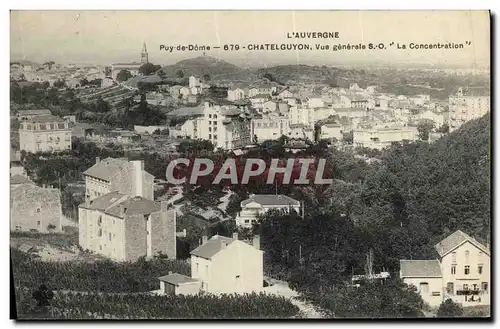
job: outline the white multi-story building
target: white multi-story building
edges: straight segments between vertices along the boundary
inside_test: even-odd
[[[245,110],[232,105],[218,105],[212,100],[205,100],[203,107],[203,116],[193,120],[188,124],[186,123],[185,130],[192,139],[203,139],[211,141],[216,148],[230,150],[244,147],[251,144],[251,130],[250,119]]]
[[[465,122],[481,117],[490,111],[490,93],[489,89],[480,87],[469,87],[467,88],[459,88],[457,94],[449,97],[449,123],[450,131],[456,130]]]
[[[259,220],[259,216],[263,215],[272,209],[288,212],[293,209],[295,211],[299,214],[301,214],[301,203],[294,199],[284,195],[267,195],[261,194],[259,195],[251,195],[250,198],[241,202],[241,209],[236,218],[236,224],[240,227],[253,227],[251,226]]]
[[[394,142],[413,141],[418,140],[418,130],[413,127],[403,127],[399,128],[389,128],[367,129],[353,129],[353,144],[357,147],[365,147],[373,149],[382,149],[389,146]]]
[[[283,135],[287,136],[290,131],[289,121],[288,118],[276,116],[264,116],[266,117],[256,119],[252,119],[251,123],[252,137],[256,136],[258,141],[261,142],[267,140],[274,140],[278,139]]]
[[[443,240],[435,246],[438,256],[437,260],[400,260],[400,276],[404,282],[415,286],[425,302],[434,307],[439,306],[443,301],[450,299],[465,306],[484,305],[490,305],[490,252],[488,247],[483,245],[462,231],[458,230]]]
[[[20,150],[33,153],[40,152],[57,152],[71,149],[71,128],[69,127],[69,123],[62,118],[50,115],[45,115],[43,116],[36,116],[21,122],[19,130],[19,142]]]

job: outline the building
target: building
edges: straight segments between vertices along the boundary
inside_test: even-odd
[[[364,147],[374,149],[382,149],[389,146],[393,143],[397,143],[407,141],[414,141],[418,139],[418,130],[413,127],[399,127],[394,128],[356,129],[353,130],[353,145],[356,147]]]
[[[21,155],[19,151],[14,151],[16,150],[11,149],[10,154],[10,176],[18,176],[16,175],[23,176],[27,176],[26,170],[25,169],[22,164],[21,159]]]
[[[167,295],[195,295],[199,293],[201,289],[201,281],[192,278],[178,273],[169,272],[169,274],[158,278],[160,282],[160,291]]]
[[[96,157],[96,164],[91,167],[83,173],[85,179],[86,191],[85,195],[86,199],[90,201],[114,191],[129,195],[138,195],[148,200],[153,200],[154,196],[153,191],[153,185],[154,177],[144,170],[144,163],[142,160],[130,161],[123,159],[108,158],[101,160]]]
[[[245,93],[243,89],[237,88],[229,88],[227,92],[228,93],[227,100],[230,101],[234,101],[241,100],[245,98]]]
[[[289,121],[286,117],[272,116],[266,116],[262,118],[255,118],[251,120],[251,125],[252,137],[256,137],[257,141],[261,142],[267,140],[277,140],[283,135],[287,136],[290,131]]]
[[[204,103],[203,112],[203,117],[199,119],[196,125],[196,130],[193,126],[193,134],[195,129],[198,136],[189,136],[192,138],[198,138],[211,141],[216,148],[227,150],[231,150],[244,147],[251,144],[251,131],[250,118],[248,114],[245,110],[233,105],[219,105],[211,99],[207,99]]]
[[[450,299],[465,306],[484,305],[490,305],[490,252],[488,248],[462,231],[458,230],[434,246],[438,255],[437,260],[400,260],[400,276],[405,283],[416,286],[423,299],[431,306],[437,307],[445,300]]]
[[[63,119],[62,118],[50,115],[46,115],[42,116],[35,116],[29,119],[23,120],[20,125],[19,132],[19,141],[20,149],[30,153],[43,152],[55,152],[69,150],[71,149],[71,129],[68,122]]]
[[[30,120],[34,117],[39,116],[49,116],[51,115],[51,111],[47,109],[38,109],[36,110],[19,110],[18,113],[18,119],[21,121],[26,120]]]
[[[33,231],[46,233],[49,232],[62,232],[62,217],[61,194],[59,189],[48,187],[41,187],[36,185],[24,176],[16,175],[11,177],[10,196],[10,227],[11,231]]]
[[[130,72],[132,76],[137,76],[139,73],[139,69],[143,64],[148,63],[148,55],[145,42],[143,45],[141,53],[141,60],[139,63],[135,62],[131,63],[116,63],[111,65],[111,75],[113,80],[117,80],[116,79],[120,71],[125,70],[129,71]]]
[[[141,257],[151,258],[155,256],[164,255],[171,259],[176,259],[176,211],[168,208],[168,202],[159,203],[138,195],[129,195],[114,191],[85,202],[79,206],[79,244],[82,248],[110,258],[117,261],[135,261]]]
[[[249,293],[262,291],[263,286],[263,253],[260,249],[260,237],[255,235],[251,245],[238,239],[237,235],[233,235],[233,238],[216,235],[208,240],[204,236],[202,245],[195,249],[191,253],[191,277],[201,282],[201,290],[210,293]]]
[[[293,209],[300,214],[301,212],[301,203],[294,199],[284,195],[269,195],[262,194],[258,195],[251,195],[249,199],[243,200],[241,203],[241,209],[236,218],[236,224],[240,227],[252,227],[252,225],[258,221],[259,217],[263,215],[272,209],[275,210],[288,212]]]
[[[342,140],[343,136],[342,129],[342,125],[335,123],[326,123],[320,126],[320,139],[330,139],[334,138],[338,140]]]
[[[463,123],[481,117],[490,111],[490,91],[488,88],[478,87],[470,87],[466,88],[459,88],[457,94],[449,97],[449,121],[448,123],[451,131],[458,129]]]

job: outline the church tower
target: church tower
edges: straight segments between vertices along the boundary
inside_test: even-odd
[[[146,45],[146,44],[144,41],[141,53],[141,64],[149,63],[148,62],[148,55]]]

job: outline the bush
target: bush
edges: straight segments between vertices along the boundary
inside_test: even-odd
[[[441,304],[438,310],[437,315],[439,317],[458,317],[463,316],[464,312],[462,306],[459,304],[454,302],[450,299],[448,299],[442,303]]]
[[[30,304],[31,297],[27,289],[16,288],[16,300],[18,307],[18,316],[23,319],[38,318],[79,319],[86,318],[97,319],[101,318],[136,319],[223,319],[250,318],[284,318],[291,317],[297,314],[299,309],[286,298],[260,294],[230,295],[224,294],[217,296],[206,294],[194,296],[158,296],[142,294],[130,294],[124,295],[91,293],[87,294],[75,293],[57,294],[51,302],[50,310],[42,314],[36,314]]]

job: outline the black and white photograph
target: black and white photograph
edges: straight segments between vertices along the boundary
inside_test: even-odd
[[[490,259],[492,240],[491,12],[485,10],[22,10],[10,10],[10,188],[10,276],[11,318],[18,321],[77,320],[334,320],[407,319],[417,321],[432,319],[491,320],[493,297]]]

